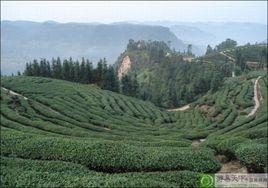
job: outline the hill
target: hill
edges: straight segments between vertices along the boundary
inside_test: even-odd
[[[220,62],[211,64],[193,63],[188,63],[187,58],[191,58],[191,54],[181,53],[172,51],[166,43],[162,42],[130,41],[126,49],[118,59],[116,65],[118,70],[118,74],[122,76],[122,69],[124,75],[128,75],[133,78],[136,74],[140,88],[139,97],[144,100],[148,100],[159,106],[170,108],[186,104],[195,100],[199,96],[211,89],[220,86],[222,78],[231,76],[232,65],[224,62]]]
[[[267,89],[267,73],[256,72],[243,77],[231,78],[226,80],[221,88],[215,93],[208,93],[193,104],[190,109],[183,111],[169,112],[144,101],[100,89],[93,85],[87,85],[46,78],[28,77],[23,76],[2,78],[1,101],[1,186],[23,186],[27,185],[42,186],[106,186],[110,187],[127,186],[133,187],[142,186],[157,187],[161,186],[194,187],[199,186],[199,172],[218,172],[222,165],[214,155],[225,154],[228,160],[237,160],[251,172],[262,172],[267,171],[267,153],[265,149],[267,142]],[[258,76],[262,76],[259,81],[262,99],[261,104],[255,115],[248,115],[253,105],[253,82]],[[191,145],[199,138],[208,139],[199,146]]]
[[[205,55],[195,59],[195,61],[202,62],[211,63],[224,62],[228,62],[237,64],[237,61],[243,61],[248,68],[249,69],[256,69],[268,67],[267,62],[267,44],[258,44],[252,45],[248,44],[246,45],[233,47],[231,48],[220,50],[215,50]]]
[[[67,58],[71,56],[75,59],[83,57],[87,58],[94,62],[94,63],[101,58],[106,57],[109,63],[113,64],[116,59],[124,49],[130,39],[141,40],[149,40],[170,41],[173,47],[181,50],[185,49],[185,44],[174,35],[167,27],[159,26],[152,26],[137,24],[130,24],[126,23],[118,24],[103,24],[95,23],[91,24],[85,23],[68,23],[64,24],[50,21],[41,23],[25,21],[1,21],[1,44],[2,48],[1,71],[3,75],[7,74],[16,73],[19,69],[21,72],[27,61],[31,61],[34,59],[45,58],[50,59],[58,56],[62,58]]]

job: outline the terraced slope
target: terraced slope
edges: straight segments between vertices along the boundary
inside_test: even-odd
[[[231,78],[227,80],[224,87],[214,94],[209,93],[196,102],[196,105],[203,109],[209,119],[213,119],[215,123],[211,124],[211,129],[214,129],[213,134],[209,135],[203,145],[211,148],[215,150],[217,154],[224,154],[231,160],[238,160],[247,167],[249,172],[267,172],[267,119],[267,75],[260,72],[253,72],[245,77]],[[254,81],[258,76],[262,76],[259,80],[259,89],[262,96],[259,96],[261,105],[256,114],[251,114],[254,105],[253,92]]]
[[[236,158],[254,171],[264,171],[267,167],[264,158],[266,154],[263,149],[267,136],[264,132],[267,128],[267,108],[263,104],[267,99],[267,81],[263,78],[259,80],[263,99],[261,106],[256,115],[249,117],[245,117],[253,105],[253,85],[252,80],[260,75],[256,74],[245,78],[235,78],[226,81],[221,91],[214,93],[209,93],[198,101],[190,108],[184,111],[176,111],[172,112],[156,107],[151,103],[100,89],[93,85],[77,84],[65,81],[46,78],[28,77],[6,77],[1,79],[1,186],[19,187],[24,186],[106,186],[116,187],[120,186],[133,187],[141,186],[160,187],[197,187],[199,183],[200,173],[207,172],[215,173],[220,170],[221,164],[215,159],[215,154],[222,152]],[[191,146],[192,140],[207,138],[199,147]],[[241,143],[235,150],[229,144],[235,142]],[[252,149],[256,154],[256,161],[251,161]],[[227,139],[228,143],[225,150],[221,149],[222,145]],[[204,105],[208,106],[206,111]]]

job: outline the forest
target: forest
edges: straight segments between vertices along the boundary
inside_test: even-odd
[[[71,57],[69,59],[65,59],[61,62],[61,58],[52,58],[51,62],[45,59],[39,61],[35,60],[31,63],[27,63],[23,75],[30,76],[39,76],[48,77],[87,84],[95,84],[104,89],[121,93],[130,96],[136,97],[144,100],[148,100],[161,107],[169,108],[181,106],[194,101],[201,95],[210,90],[215,91],[222,85],[222,81],[224,77],[230,77],[233,70],[237,75],[250,70],[247,66],[245,61],[246,57],[241,49],[236,47],[236,42],[230,39],[221,43],[212,50],[209,45],[205,56],[200,58],[202,62],[195,62],[189,63],[184,58],[194,56],[191,51],[191,46],[188,46],[187,52],[179,52],[170,49],[170,43],[154,41],[135,41],[130,39],[126,49],[118,59],[115,65],[108,65],[105,58],[99,60],[95,69],[89,60],[84,58],[79,62],[78,60],[74,61]],[[235,49],[234,58],[236,58],[236,64],[227,63],[226,57],[216,63],[204,63],[203,60],[221,50],[226,50],[229,49]],[[131,69],[128,74],[124,74],[121,80],[118,77],[117,73],[124,56],[129,56],[132,62]],[[262,63],[261,67],[264,68],[266,54],[261,50],[261,55]]]

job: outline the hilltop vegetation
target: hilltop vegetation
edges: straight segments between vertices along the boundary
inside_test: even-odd
[[[144,100],[148,100],[154,103],[155,105],[167,108],[172,108],[192,102],[208,91],[216,92],[220,86],[221,88],[224,79],[236,75],[242,75],[254,70],[262,70],[267,69],[267,45],[263,44],[237,46],[237,42],[231,39],[227,39],[212,49],[209,45],[206,54],[207,55],[195,58],[191,52],[191,45],[188,46],[187,52],[177,52],[169,48],[169,45],[163,42],[152,41],[136,41],[130,40],[126,50],[119,58],[116,64],[119,71],[124,64],[124,60],[127,56],[131,62],[131,68],[124,73],[125,77],[137,78],[139,86],[139,95],[134,95]]]
[[[169,112],[156,106],[151,103],[112,92],[100,89],[93,85],[75,83],[47,78],[23,76],[2,78],[1,99],[1,186],[17,187],[28,186],[95,186],[116,187],[120,186],[135,187],[139,186],[156,187],[195,187],[199,186],[200,173],[206,172],[215,173],[220,170],[221,164],[215,159],[215,155],[225,153],[229,160],[237,159],[252,172],[262,172],[267,171],[267,153],[265,149],[267,142],[267,73],[263,72],[257,72],[245,76],[226,79],[221,87],[215,92],[209,92],[194,103],[188,111]],[[253,87],[252,80],[261,75],[262,77],[259,82],[262,96],[261,106],[256,115],[247,116],[253,105]],[[192,141],[201,138],[208,138],[200,147],[191,146]],[[16,96],[14,92],[21,94]]]
[[[125,75],[132,77],[137,77],[139,85],[139,97],[144,100],[148,100],[159,106],[171,108],[194,101],[197,97],[211,89],[216,90],[221,84],[224,77],[231,76],[232,65],[222,62],[211,64],[189,63],[183,58],[186,56],[191,55],[191,52],[183,53],[172,51],[166,43],[157,41],[151,42],[139,41],[135,42],[130,40],[126,50],[119,58],[117,62],[117,67],[122,66],[123,58],[127,56],[131,59],[131,68]]]
[[[253,45],[249,44],[242,46],[237,46],[236,41],[230,40],[232,39],[227,39],[227,40],[221,43],[213,49],[208,44],[206,55],[201,57],[196,60],[199,62],[207,62],[216,63],[220,61],[223,62],[230,62],[235,64],[236,66],[236,72],[237,70],[239,74],[242,71],[248,71],[254,69],[263,69],[268,67],[267,60],[267,44],[255,44]]]

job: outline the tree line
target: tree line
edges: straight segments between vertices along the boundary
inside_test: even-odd
[[[59,79],[86,84],[97,84],[100,88],[116,92],[120,92],[127,95],[132,96],[137,96],[138,88],[139,86],[137,82],[136,77],[133,78],[127,75],[123,76],[122,80],[120,82],[117,76],[116,71],[113,66],[109,65],[109,67],[105,58],[99,60],[97,64],[96,68],[94,68],[92,63],[88,59],[82,58],[81,62],[77,60],[75,62],[71,57],[68,59],[64,59],[63,61],[59,58],[52,58],[51,62],[43,58],[39,61],[35,59],[33,62],[27,63],[25,69],[23,73],[26,76],[49,77],[52,78]],[[17,74],[20,75],[20,73]]]

